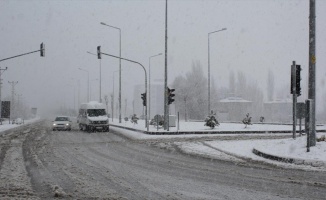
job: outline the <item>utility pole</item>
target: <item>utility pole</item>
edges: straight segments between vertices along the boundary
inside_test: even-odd
[[[315,47],[316,39],[315,34],[316,24],[315,20],[316,16],[315,12],[316,8],[316,1],[314,0],[310,0],[310,5],[309,26],[309,75],[308,94],[308,98],[312,100],[311,119],[310,118],[311,124],[311,129],[310,127],[311,132],[310,139],[310,146],[315,146],[316,144],[316,133],[315,129],[316,123],[315,124],[316,98],[316,56]]]
[[[12,87],[12,95],[11,93],[12,98],[11,107],[10,118],[16,117],[12,114],[14,114],[15,106],[14,100],[15,92],[15,85],[18,84],[18,81],[8,81],[9,85],[10,83]],[[9,120],[10,122],[10,119]]]
[[[16,94],[17,98],[17,104],[16,115],[17,113],[20,114],[16,116],[18,117],[22,117],[21,114],[21,107],[20,103],[21,105],[21,100],[22,94]]]
[[[126,115],[127,109],[127,99],[125,99],[125,117],[127,117],[127,113]]]
[[[78,110],[80,108],[80,103],[81,105],[80,98],[80,80],[78,80]],[[78,111],[78,112],[79,112],[80,111]]]
[[[111,94],[111,109],[112,115],[111,119],[112,117],[112,121],[113,123],[114,113],[114,96],[115,95]]]
[[[187,117],[186,113],[187,115],[186,110],[187,112],[186,106],[187,96],[184,97],[185,106],[185,110],[184,113],[185,111],[184,117],[185,115],[185,122],[187,122]]]
[[[165,18],[165,68],[164,85],[164,130],[168,130],[169,132],[169,116],[168,111],[169,113],[168,106],[168,96],[167,79],[167,72],[168,74],[167,67],[167,42],[168,38],[167,31],[167,7],[168,5],[167,0],[166,1]]]
[[[3,69],[0,67],[0,122],[2,126],[2,103],[1,94],[2,84],[2,80],[1,76],[4,71],[7,70],[7,67]]]

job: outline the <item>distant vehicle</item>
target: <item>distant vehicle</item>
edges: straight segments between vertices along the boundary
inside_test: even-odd
[[[16,124],[23,124],[24,122],[21,118],[17,118],[15,121]]]
[[[96,102],[97,101],[92,101],[92,102],[81,104],[77,121],[78,124],[79,122],[79,129],[85,131],[89,132],[93,132],[96,130],[101,130],[106,132],[109,131],[109,119],[106,113],[104,104]]]
[[[71,123],[72,123],[69,117],[65,116],[57,116],[53,122],[52,127],[53,131],[58,130],[66,130],[71,131]]]

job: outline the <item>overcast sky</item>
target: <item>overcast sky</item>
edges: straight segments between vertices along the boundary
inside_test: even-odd
[[[29,105],[44,111],[46,107],[73,106],[74,90],[76,103],[78,96],[78,81],[80,81],[80,92],[81,102],[86,101],[87,73],[78,69],[79,67],[89,71],[92,99],[99,100],[99,66],[99,60],[93,55],[86,53],[88,51],[95,53],[98,45],[102,45],[102,52],[119,55],[119,31],[99,24],[103,22],[122,29],[122,57],[138,61],[148,68],[150,56],[164,52],[165,22],[165,1],[159,0],[128,1],[124,0],[100,1],[8,1],[0,0],[0,59],[9,57],[39,49],[40,42],[44,42],[46,50],[46,57],[42,57],[37,53],[1,62],[0,66],[9,68],[3,74],[2,98],[10,97],[11,88],[8,81],[18,81],[15,92],[22,95],[25,102]],[[294,60],[303,67],[302,75],[305,82],[308,75],[308,40],[309,0],[218,0],[214,1],[198,0],[187,1],[172,0],[168,2],[168,82],[171,83],[177,75],[183,75],[191,70],[191,63],[198,60],[203,67],[204,73],[207,74],[207,48],[208,32],[226,28],[227,30],[210,35],[211,71],[217,87],[228,85],[229,72],[241,70],[266,91],[268,69],[272,69],[275,74],[276,89],[286,87],[290,80],[290,66]],[[317,0],[316,8],[317,36],[316,50],[317,54],[317,95],[320,99],[325,93],[326,61],[326,0]],[[144,83],[144,73],[141,67],[132,63],[122,62],[122,99],[128,98],[132,102],[134,85]],[[102,56],[102,95],[112,93],[113,71],[119,70],[119,59]],[[164,55],[151,59],[151,83],[164,78]],[[115,73],[115,92],[117,95],[118,83],[118,73]],[[308,98],[303,95],[302,99]]]

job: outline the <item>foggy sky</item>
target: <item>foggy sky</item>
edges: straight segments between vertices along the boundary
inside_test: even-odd
[[[0,66],[9,68],[3,74],[2,99],[11,96],[11,88],[7,81],[18,81],[15,94],[22,94],[24,102],[29,106],[36,107],[45,112],[49,109],[62,106],[73,107],[75,94],[75,106],[78,100],[78,80],[80,84],[80,102],[86,102],[87,73],[77,69],[80,67],[89,71],[91,83],[92,100],[99,100],[99,76],[99,61],[96,56],[86,53],[88,51],[95,53],[98,45],[102,45],[102,52],[119,56],[119,31],[102,25],[100,21],[122,29],[122,57],[140,62],[148,69],[149,57],[164,52],[165,1],[138,1],[134,0],[92,1],[2,1],[0,3],[0,59],[32,51],[38,50],[41,42],[45,44],[46,56],[42,57],[37,53],[2,62]],[[294,60],[302,66],[303,83],[307,81],[308,71],[308,39],[309,1],[303,0],[256,0],[192,1],[170,0],[168,4],[168,81],[170,85],[176,76],[183,75],[191,70],[191,63],[199,60],[206,75],[207,73],[207,33],[227,27],[226,31],[219,32],[210,36],[211,72],[217,87],[228,85],[229,72],[241,70],[264,90],[266,90],[268,69],[272,69],[275,75],[276,91],[290,83],[290,66]],[[317,0],[316,6],[317,40],[316,44],[317,60],[317,104],[324,105],[320,98],[325,94],[326,60],[326,26],[326,1]],[[144,83],[144,72],[140,66],[122,61],[122,100],[127,99],[132,102],[134,85]],[[102,55],[102,96],[112,93],[113,71],[119,70],[119,60]],[[164,55],[151,59],[151,77],[152,83],[164,77]],[[118,73],[115,73],[115,93],[118,98]],[[307,99],[305,93],[299,100]],[[308,89],[303,85],[303,90]]]

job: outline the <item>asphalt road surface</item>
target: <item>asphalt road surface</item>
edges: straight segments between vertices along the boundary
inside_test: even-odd
[[[268,199],[326,199],[326,174],[321,172],[311,172],[296,170],[289,170],[251,162],[243,163],[197,157],[184,154],[173,148],[159,148],[158,141],[132,141],[111,130],[107,133],[100,132],[94,133],[79,132],[76,125],[72,131],[52,131],[49,121],[42,121],[37,123],[19,128],[0,135],[0,199],[57,199],[186,199],[230,199],[234,200],[257,199],[261,200]]]

